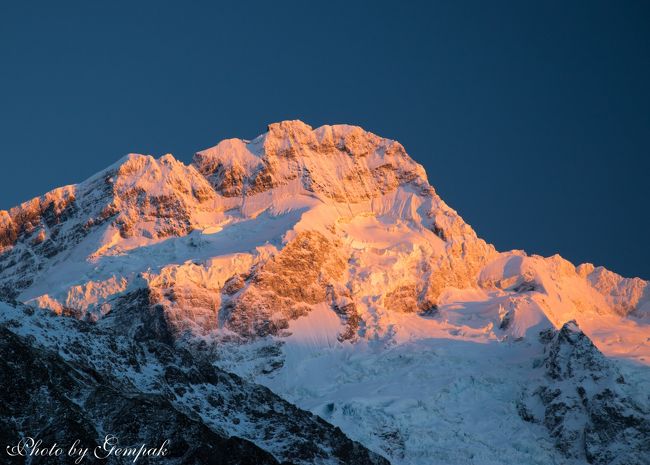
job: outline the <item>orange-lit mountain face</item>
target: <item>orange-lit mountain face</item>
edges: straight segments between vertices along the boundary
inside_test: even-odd
[[[116,301],[134,289],[148,289],[152,304],[162,304],[171,331],[205,332],[225,328],[248,337],[279,333],[289,322],[322,306],[342,320],[341,339],[384,336],[389,327],[416,325],[419,331],[440,330],[439,320],[459,317],[451,308],[458,302],[483,302],[495,310],[482,315],[484,326],[456,324],[465,337],[496,338],[524,336],[529,328],[546,319],[557,327],[573,318],[590,331],[605,352],[641,356],[634,333],[616,343],[596,335],[612,325],[640,326],[650,311],[650,289],[644,280],[623,278],[603,268],[585,264],[577,267],[558,256],[544,258],[517,251],[500,253],[479,238],[468,224],[441,200],[429,184],[424,171],[399,144],[352,126],[325,126],[314,130],[298,120],[269,125],[269,131],[250,142],[233,138],[198,153],[189,167],[167,155],[158,159],[142,155],[130,155],[81,184],[66,186],[0,214],[0,280],[5,297],[92,321],[110,313]]]
[[[398,463],[427,463],[426,444],[410,443],[404,428],[436,431],[449,425],[421,422],[412,408],[361,406],[337,390],[308,394],[312,365],[340,371],[349,357],[361,357],[382,347],[380,358],[429,352],[444,358],[444,350],[490,364],[512,353],[513,363],[525,363],[548,352],[548,342],[539,342],[539,332],[558,330],[568,321],[596,343],[584,349],[650,365],[650,288],[647,281],[622,277],[603,268],[587,264],[576,266],[558,256],[546,258],[518,251],[500,252],[477,236],[471,227],[435,193],[424,172],[400,144],[352,126],[338,125],[313,129],[299,120],[270,124],[268,132],[251,141],[230,139],[197,153],[189,167],[169,156],[130,155],[78,185],[62,187],[0,214],[0,294],[5,300],[95,323],[140,338],[153,338],[172,345],[213,342],[222,366],[270,386],[274,391],[332,421],[358,441]],[[385,385],[360,361],[356,389],[372,389],[378,399]],[[393,425],[379,433],[355,425],[361,420],[373,428],[390,423],[389,415],[415,414],[406,425]],[[347,416],[325,402],[329,397],[352,403],[354,413]],[[579,460],[589,457],[571,445],[564,456]],[[435,367],[414,362],[426,381]],[[530,373],[519,365],[494,367],[512,373]],[[474,346],[493,352],[495,359],[483,359]],[[522,414],[544,425],[542,413]],[[448,341],[445,350],[430,346],[431,341]],[[550,400],[525,409],[543,409],[554,403]],[[491,441],[486,432],[474,432],[476,439]],[[445,463],[467,463],[461,454]],[[558,448],[572,439],[559,434]],[[529,457],[519,450],[517,461]],[[580,435],[588,427],[578,422]]]

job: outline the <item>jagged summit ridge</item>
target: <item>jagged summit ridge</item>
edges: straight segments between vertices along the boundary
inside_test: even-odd
[[[300,121],[287,121],[270,125],[267,133],[249,142],[238,139],[229,139],[212,148],[197,153],[192,164],[210,180],[217,191],[228,197],[243,195],[248,196],[289,184],[294,181],[310,194],[343,202],[359,202],[393,190],[399,185],[409,183],[426,191],[430,189],[424,169],[408,156],[401,144],[392,140],[381,138],[358,127],[345,125],[323,126],[315,130]]]

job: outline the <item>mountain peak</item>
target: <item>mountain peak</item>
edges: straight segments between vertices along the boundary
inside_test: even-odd
[[[301,134],[308,134],[312,132],[313,128],[309,125],[300,120],[286,120],[269,124],[267,127],[267,133],[276,135],[284,134],[292,134],[296,135]]]
[[[199,152],[194,156],[193,164],[212,184],[218,192],[227,197],[250,196],[283,186],[304,191],[306,195],[315,196],[322,199],[355,203],[373,198],[394,190],[401,185],[410,184],[424,192],[433,192],[427,181],[424,169],[409,157],[401,144],[389,139],[382,138],[359,127],[346,125],[323,126],[315,130],[301,121],[285,121],[269,125],[268,132],[250,141],[238,139],[228,139],[211,148]]]

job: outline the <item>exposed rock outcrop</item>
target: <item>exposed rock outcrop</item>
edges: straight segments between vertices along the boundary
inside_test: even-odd
[[[614,365],[607,360],[579,328],[574,321],[565,323],[559,331],[549,330],[542,333],[541,338],[546,345],[545,357],[542,361],[543,378],[540,384],[525,391],[520,404],[520,414],[525,420],[540,423],[546,427],[557,448],[568,458],[583,460],[595,465],[642,465],[650,459],[650,412],[628,394],[624,378]]]

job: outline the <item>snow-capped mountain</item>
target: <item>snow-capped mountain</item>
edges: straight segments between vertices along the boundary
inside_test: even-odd
[[[637,413],[628,430],[607,436],[640,463],[650,455],[647,433],[650,379],[650,287],[645,280],[624,278],[603,268],[587,264],[576,266],[558,256],[544,258],[519,251],[497,252],[437,196],[424,171],[397,142],[379,137],[355,126],[335,125],[313,129],[298,120],[269,125],[268,132],[251,141],[231,139],[196,154],[190,166],[168,156],[129,155],[80,184],[60,188],[0,214],[0,294],[4,300],[36,309],[38,319],[50,314],[71,316],[96,330],[120,335],[137,344],[160,343],[191,354],[251,382],[263,384],[278,395],[340,427],[346,435],[395,463],[581,463],[614,463],[615,448],[594,445],[591,436],[601,434],[593,412],[610,412],[624,404]],[[557,408],[558,399],[574,395],[572,381],[562,378],[562,388],[539,365],[560,342],[548,342],[552,330],[568,331],[567,321],[581,328],[580,337],[590,341],[623,373],[608,405],[595,408],[597,393],[589,393],[588,408]],[[252,434],[236,433],[280,459],[287,458]],[[597,369],[584,361],[586,350],[572,353],[586,371],[578,383]],[[558,388],[563,393],[546,402],[542,393]],[[562,418],[553,427],[542,408]],[[569,433],[562,420],[580,416]],[[541,404],[526,404],[537,395]]]

